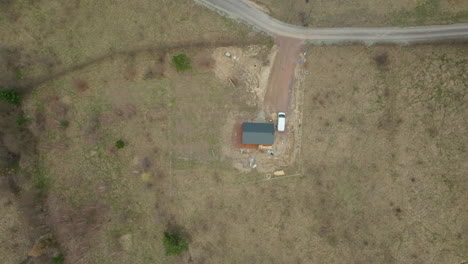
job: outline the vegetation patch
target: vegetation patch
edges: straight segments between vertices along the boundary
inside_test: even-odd
[[[39,173],[36,173],[34,181],[34,187],[37,189],[40,196],[47,196],[48,191],[50,190],[51,184],[51,179],[41,172],[37,172]]]
[[[430,22],[434,23],[434,20],[439,21],[437,23],[447,23],[447,21],[453,22],[457,22],[465,20],[468,18],[468,12],[463,10],[458,12],[450,13],[441,9],[441,0],[428,0],[421,3],[412,10],[406,10],[395,13],[394,17],[394,21],[392,24],[404,25],[425,24]]]
[[[189,57],[185,54],[180,54],[172,57],[172,63],[176,69],[176,70],[180,71],[184,71],[189,70],[192,68],[191,65],[191,61]]]
[[[23,126],[29,124],[31,120],[30,118],[22,117],[19,118],[15,120],[17,121],[15,121],[18,126]]]
[[[0,100],[2,100],[8,103],[13,104],[19,104],[21,100],[21,98],[20,94],[16,91],[12,89],[3,89],[5,90],[0,90]]]
[[[67,120],[61,120],[60,122],[60,126],[63,128],[68,128],[69,124],[69,121]]]
[[[65,258],[63,254],[61,254],[53,258],[52,259],[52,264],[61,264],[65,263]]]
[[[24,78],[24,73],[19,69],[18,68],[15,72],[15,79],[18,80],[23,80]]]
[[[119,149],[121,149],[125,147],[125,142],[122,140],[118,140],[117,142],[116,140],[115,146]]]
[[[185,239],[177,232],[172,233],[170,232],[165,232],[164,235],[163,239],[163,243],[166,253],[167,256],[179,255],[184,252],[188,250],[188,245]]]

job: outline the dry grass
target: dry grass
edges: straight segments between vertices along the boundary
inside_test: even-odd
[[[459,263],[466,259],[466,225],[463,221],[467,216],[464,206],[466,182],[464,178],[468,171],[466,146],[468,125],[466,121],[468,87],[466,86],[467,48],[462,45],[448,46],[386,47],[334,47],[312,48],[309,53],[309,76],[306,81],[305,115],[303,146],[304,173],[311,181],[310,201],[315,213],[316,228],[312,231],[326,242],[326,247],[336,249],[338,259],[346,259],[348,263]],[[337,261],[315,258],[316,262],[341,263]]]
[[[172,216],[191,233],[191,258],[194,262],[214,263],[432,263],[459,263],[466,260],[466,211],[463,204],[466,197],[464,178],[468,169],[464,162],[467,158],[465,146],[467,125],[464,117],[467,109],[466,92],[466,48],[461,45],[449,46],[385,47],[329,47],[311,48],[308,57],[308,77],[305,81],[304,130],[302,158],[304,177],[201,190],[196,192],[181,192],[173,199],[173,205],[179,209]],[[197,181],[204,175],[204,186],[216,183],[216,175],[211,176],[204,165],[193,164],[185,167],[173,163],[173,167],[193,173],[181,175],[176,171],[174,176]],[[199,187],[193,181],[186,186]],[[430,129],[435,126],[437,133]],[[197,170],[204,171],[199,176]]]
[[[262,179],[264,175],[240,173],[230,166],[229,160],[222,161],[219,138],[228,112],[238,107],[231,98],[236,98],[243,90],[229,88],[216,79],[213,73],[198,72],[198,66],[192,71],[179,73],[168,66],[163,77],[150,79],[146,78],[144,73],[156,63],[161,63],[159,56],[135,55],[131,62],[136,70],[136,78],[128,79],[125,74],[129,61],[125,58],[119,58],[93,65],[86,69],[65,76],[41,86],[33,93],[25,107],[30,114],[41,113],[48,118],[33,121],[32,127],[43,127],[37,130],[42,166],[47,169],[43,172],[53,181],[49,196],[50,221],[56,229],[56,235],[71,263],[126,263],[137,261],[149,261],[165,263],[178,263],[181,259],[166,257],[162,246],[163,230],[176,226],[193,241],[199,241],[192,236],[193,228],[185,219],[177,217],[181,205],[176,197],[190,193],[198,194],[206,191],[241,187],[243,182]],[[186,53],[194,57],[197,53],[208,54],[213,50],[185,49]],[[127,144],[122,150],[114,147],[116,139],[123,139]],[[71,120],[66,129],[57,126],[57,119]],[[77,89],[77,80],[86,82],[88,89]],[[191,257],[189,253],[181,258]]]
[[[150,55],[166,50],[172,47],[209,46],[213,43],[236,43],[260,41],[264,38],[258,35],[248,35],[248,29],[207,10],[188,0],[166,1],[160,0],[156,1],[142,0],[130,3],[116,3],[104,1],[97,4],[87,1],[39,1],[31,2],[26,0],[3,3],[0,9],[0,33],[4,36],[0,53],[0,70],[6,73],[1,76],[2,85],[34,86],[49,80],[117,56],[130,56],[143,53]],[[22,80],[18,81],[16,74],[19,70],[22,74]],[[126,78],[132,78],[132,71],[130,67]],[[86,85],[78,84],[76,89],[85,89]],[[155,69],[155,76],[160,72]]]
[[[196,263],[288,263],[292,262],[331,263],[387,263],[402,262],[429,263],[432,259],[442,263],[456,263],[465,259],[466,229],[463,225],[463,177],[467,169],[463,162],[467,157],[464,148],[466,125],[462,114],[466,112],[465,47],[458,46],[379,47],[320,47],[309,50],[308,65],[309,77],[305,80],[304,131],[302,158],[303,176],[265,181],[264,175],[239,173],[218,153],[219,143],[210,139],[219,137],[224,115],[237,105],[231,101],[232,91],[214,79],[211,73],[184,73],[168,72],[165,78],[156,80],[131,80],[111,78],[126,67],[114,68],[117,62],[96,66],[95,71],[81,73],[83,78],[102,88],[98,91],[90,87],[89,93],[73,97],[69,110],[78,124],[71,124],[66,133],[74,142],[68,150],[47,154],[47,160],[58,180],[55,192],[72,204],[87,204],[90,200],[104,202],[110,209],[102,212],[101,217],[111,220],[96,230],[88,253],[82,256],[84,262],[122,263],[139,260],[165,263],[189,261]],[[161,243],[162,231],[175,226],[189,239],[189,252],[178,258],[165,258]],[[41,91],[36,98],[54,92],[60,99],[75,91],[74,79],[62,79],[66,85]],[[130,143],[125,148],[117,151],[111,147],[117,135]],[[129,104],[135,105],[134,115],[128,115],[114,110]],[[108,80],[92,72],[107,72]],[[137,65],[144,65],[145,58],[136,58]],[[82,132],[87,129],[91,131],[84,138]],[[82,186],[75,190],[65,186]],[[73,159],[77,164],[64,161]]]
[[[212,69],[214,63],[206,54],[205,49],[211,47],[269,42],[263,35],[249,34],[249,30],[196,5],[191,1],[141,1],[129,3],[74,1],[64,3],[57,1],[8,1],[0,4],[0,33],[3,37],[0,52],[0,80],[3,86],[20,88],[31,93],[26,96],[25,110],[31,119],[30,128],[38,138],[38,152],[42,169],[38,172],[49,187],[48,217],[69,263],[133,263],[138,262],[177,263],[180,259],[165,259],[162,247],[162,235],[168,224],[178,224],[172,221],[169,190],[170,139],[168,134],[173,130],[170,121],[176,103],[173,89],[192,86],[197,91],[221,85],[215,81],[213,74],[198,74]],[[3,244],[0,253],[9,263],[19,262],[23,260],[39,234],[17,232],[17,239]],[[168,56],[174,51],[187,53],[195,58],[194,70],[178,81],[179,76],[170,68]],[[20,217],[30,218],[29,214],[23,215],[10,213],[18,208],[15,201],[5,200],[1,211],[13,216],[2,227],[2,233],[10,237],[9,228],[28,231],[31,227]],[[19,151],[29,142],[12,142],[10,146]],[[124,149],[114,148],[117,139],[122,139],[127,143]],[[34,261],[50,263],[50,255]],[[19,186],[29,193],[31,183]],[[23,156],[21,166],[32,166]]]
[[[293,1],[277,0],[255,0],[253,1],[269,9],[272,16],[289,23],[305,26],[322,27],[367,26],[388,26],[392,25],[396,26],[409,25],[434,24],[444,24],[468,21],[468,4],[464,1],[420,0],[416,1],[356,0],[347,1],[335,0],[297,0]]]
[[[325,47],[311,49],[308,59],[308,78],[305,83],[304,135],[302,157],[303,176],[268,180],[260,173],[239,173],[221,153],[223,128],[231,111],[242,112],[247,86],[222,83],[210,70],[213,66],[208,56],[212,40],[246,37],[239,44],[263,41],[259,36],[249,37],[247,31],[187,1],[123,3],[47,2],[18,2],[9,5],[11,15],[0,18],[11,27],[0,29],[8,37],[5,45],[12,47],[0,65],[7,72],[16,67],[24,67],[25,79],[20,85],[33,84],[38,87],[26,98],[25,110],[32,119],[30,127],[39,138],[38,149],[43,174],[50,180],[48,204],[49,219],[69,263],[390,263],[394,262],[455,263],[466,260],[467,229],[462,220],[467,217],[462,205],[465,189],[463,177],[466,173],[466,121],[462,118],[466,110],[466,50],[465,46],[415,47]],[[176,229],[189,239],[189,251],[181,257],[166,257],[162,244],[163,231]],[[22,260],[34,240],[21,233],[18,237],[19,245],[5,243],[1,253],[9,260]],[[178,73],[168,65],[172,54],[181,51],[196,59],[194,71]],[[9,207],[7,199],[1,211],[13,215],[17,207]],[[114,148],[117,139],[125,140],[124,149]],[[11,67],[13,54],[23,63]],[[60,120],[70,120],[67,128],[60,126]],[[22,215],[6,220],[10,225]],[[2,225],[2,233],[9,234],[8,227]],[[46,62],[53,62],[48,69],[42,69]],[[13,82],[13,77],[5,77],[5,82]]]

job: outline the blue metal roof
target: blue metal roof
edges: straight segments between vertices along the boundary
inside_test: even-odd
[[[275,129],[274,124],[268,123],[242,123],[242,144],[250,144],[269,145],[273,145],[274,141],[274,137]]]

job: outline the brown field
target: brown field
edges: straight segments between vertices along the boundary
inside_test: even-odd
[[[0,5],[0,30],[2,37],[1,55],[2,64],[0,69],[3,73],[0,80],[4,86],[18,85],[17,75],[20,71],[22,76],[20,84],[24,86],[36,86],[44,82],[68,73],[85,68],[90,65],[121,56],[129,56],[129,63],[133,55],[145,53],[150,54],[182,47],[199,46],[197,47],[210,46],[220,43],[224,45],[253,42],[261,40],[262,36],[250,34],[248,28],[237,24],[205,9],[188,0],[165,1],[161,0],[155,1],[141,0],[130,2],[115,3],[111,1],[102,1],[98,4],[91,1],[3,1]],[[130,68],[126,78],[132,78],[132,73]]]
[[[468,136],[468,89],[467,82],[468,50],[466,45],[438,46],[386,47],[323,47],[311,48],[308,55],[307,77],[305,81],[304,124],[302,143],[303,168],[307,189],[300,192],[310,209],[310,235],[319,242],[316,246],[336,253],[329,255],[310,254],[313,263],[462,263],[467,260],[468,228],[465,220],[468,216],[465,204],[467,199],[468,154],[467,150]]]
[[[221,129],[222,121],[218,127],[212,125],[222,112],[216,113],[200,125],[213,127],[212,134],[203,135],[203,129],[193,127],[192,118],[207,117],[211,111],[231,95],[212,73],[213,62],[210,57],[214,47],[235,45],[241,48],[251,44],[270,45],[271,41],[265,36],[249,32],[246,28],[196,5],[191,1],[135,1],[127,3],[76,1],[3,1],[0,5],[0,33],[2,40],[0,51],[0,88],[14,87],[24,92],[24,116],[20,108],[1,103],[0,164],[1,175],[0,182],[1,199],[0,210],[2,216],[0,254],[4,263],[51,263],[50,258],[62,252],[69,263],[146,263],[153,258],[157,263],[180,262],[179,258],[165,259],[162,249],[162,232],[176,223],[171,220],[169,190],[181,190],[187,186],[177,177],[171,185],[171,159],[200,156],[202,160],[219,155],[219,143],[214,135]],[[170,67],[171,56],[179,52],[186,52],[193,60],[194,71],[180,75]],[[188,109],[177,107],[192,99],[183,91],[190,86],[194,94],[211,101],[202,105],[190,105]],[[117,139],[123,139],[128,146],[118,151],[114,146]],[[51,231],[55,237],[52,243],[47,242]],[[23,116],[25,121],[22,125],[15,124]],[[28,260],[28,254],[41,255]],[[45,240],[46,250],[39,249]],[[178,142],[172,150],[172,141]],[[193,109],[207,111],[195,113]],[[202,184],[205,179],[201,178],[197,182]],[[11,172],[3,167],[12,167]]]
[[[286,177],[272,177],[258,171],[242,172],[233,167],[236,160],[225,151],[227,144],[233,144],[233,130],[238,119],[254,119],[262,106],[257,100],[263,93],[262,68],[268,68],[269,39],[255,34],[187,1],[139,1],[126,4],[78,2],[67,3],[18,1],[1,3],[12,12],[1,17],[5,41],[0,58],[3,83],[28,90],[22,108],[29,121],[25,125],[36,137],[37,143],[13,139],[25,131],[18,128],[2,129],[1,162],[17,159],[7,151],[22,153],[18,167],[9,174],[2,171],[0,210],[2,216],[0,254],[6,263],[21,263],[29,254],[42,255],[23,263],[50,263],[51,257],[63,252],[67,263],[398,263],[460,263],[467,261],[468,227],[464,221],[468,215],[463,203],[467,200],[466,191],[468,126],[467,121],[467,45],[396,47],[311,47],[302,71],[302,150],[294,165],[285,169]],[[189,251],[180,256],[166,256],[161,242],[165,230],[179,230],[189,241]],[[192,58],[194,70],[177,73],[170,64],[171,57],[182,51]],[[20,109],[1,105],[3,126],[14,123]],[[52,243],[43,250],[30,250],[40,237],[53,233]],[[239,62],[226,58],[223,54],[227,49],[240,58]],[[119,150],[114,144],[121,138],[126,146]]]
[[[466,259],[467,228],[463,220],[468,215],[462,203],[466,200],[466,130],[466,48],[461,45],[448,46],[384,47],[313,47],[308,52],[304,89],[302,155],[298,162],[303,172],[299,177],[266,179],[262,173],[239,173],[221,153],[223,114],[236,112],[238,92],[215,79],[212,73],[177,73],[169,69],[164,78],[125,80],[123,61],[117,60],[97,65],[76,74],[91,87],[82,93],[76,90],[75,75],[69,75],[43,86],[32,95],[26,108],[31,112],[43,107],[48,123],[39,140],[39,149],[45,174],[53,180],[48,201],[51,221],[57,230],[56,235],[71,263],[126,263],[134,261],[157,263],[408,263],[459,263]],[[162,232],[168,228],[179,228],[189,239],[190,251],[180,257],[165,257],[161,244]],[[71,125],[65,129],[51,125],[60,113],[55,105],[62,103]],[[143,56],[134,58],[142,68],[154,62]],[[128,145],[119,151],[112,145],[121,137]],[[287,174],[295,173],[292,167]]]
[[[360,0],[343,1],[339,0],[295,0],[291,1],[281,0],[251,0],[270,12],[270,15],[285,22],[304,26],[319,27],[338,27],[361,26],[399,26],[433,24],[445,24],[468,21],[468,2],[460,0],[416,0],[412,1]]]

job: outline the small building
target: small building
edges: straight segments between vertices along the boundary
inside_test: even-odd
[[[242,144],[270,145],[273,145],[274,141],[275,128],[274,124],[268,123],[242,123]]]

